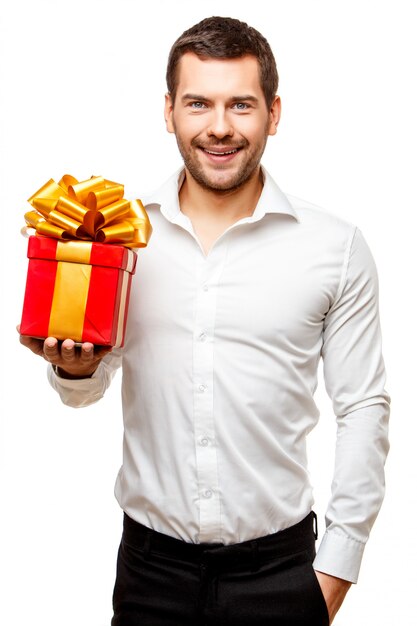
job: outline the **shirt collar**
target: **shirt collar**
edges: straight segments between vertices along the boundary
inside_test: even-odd
[[[244,221],[253,222],[260,220],[267,214],[285,214],[290,216],[299,222],[299,217],[288,199],[275,182],[264,166],[261,166],[264,182],[262,193],[252,216],[248,218],[244,218]],[[165,218],[174,223],[181,223],[183,215],[180,210],[178,193],[183,183],[185,176],[185,169],[182,167],[171,176],[159,190],[155,192],[145,205],[148,210],[151,206],[158,205]]]

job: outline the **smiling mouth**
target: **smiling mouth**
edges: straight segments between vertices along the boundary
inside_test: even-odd
[[[233,154],[237,153],[240,148],[236,148],[228,151],[217,151],[209,150],[205,148],[202,148],[203,151],[209,154],[216,156],[224,156]]]

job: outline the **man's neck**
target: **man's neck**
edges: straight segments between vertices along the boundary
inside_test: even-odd
[[[194,180],[186,168],[184,181],[179,192],[179,202],[182,213],[188,216],[193,224],[204,223],[217,223],[220,228],[226,228],[241,219],[252,215],[256,207],[263,188],[263,176],[260,167],[244,185],[236,189],[224,192],[206,189]]]
[[[181,212],[188,216],[192,224],[195,233],[205,254],[208,255],[215,242],[228,228],[241,219],[252,215],[255,209],[263,188],[263,179],[260,167],[244,185],[236,189],[226,192],[221,192],[205,189],[195,181],[186,168],[184,181],[179,193],[179,200]]]

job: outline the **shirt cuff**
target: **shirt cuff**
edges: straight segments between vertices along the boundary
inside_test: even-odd
[[[97,368],[94,373],[90,376],[81,378],[65,378],[60,376],[57,370],[56,366],[49,364],[49,374],[53,380],[63,388],[73,389],[75,387],[80,388],[78,389],[89,388],[95,384],[94,378],[97,378]]]
[[[48,379],[53,389],[58,392],[62,402],[66,405],[76,408],[80,408],[88,406],[96,402],[102,398],[105,389],[103,385],[103,381],[100,375],[100,371],[102,364],[100,363],[97,369],[91,377],[80,379],[70,379],[62,378],[56,374],[50,363],[48,366]]]
[[[361,563],[364,551],[365,544],[340,533],[335,531],[326,531],[323,537],[316,557],[313,563],[313,567],[318,571],[349,581],[353,583],[357,583]]]

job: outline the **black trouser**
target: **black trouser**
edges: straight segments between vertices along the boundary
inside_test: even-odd
[[[116,581],[113,598],[114,615],[111,626],[253,626],[328,626],[329,620],[325,601],[312,565],[315,554],[314,512],[295,526],[260,539],[227,546],[219,544],[190,544],[150,530],[124,515],[124,528],[118,556]]]

